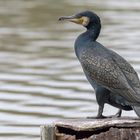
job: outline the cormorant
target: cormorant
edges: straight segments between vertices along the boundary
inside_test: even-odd
[[[104,107],[104,104],[107,103],[115,107],[119,108],[119,110],[115,116],[120,118],[123,109],[124,110],[134,110],[139,117],[140,117],[140,82],[138,76],[136,72],[130,64],[122,57],[115,52],[111,50],[108,49],[98,42],[95,40],[98,38],[101,28],[101,22],[99,17],[93,12],[89,11],[85,11],[72,16],[64,16],[59,18],[59,20],[64,20],[73,22],[79,24],[83,25],[87,30],[78,37],[75,42],[75,51],[76,55],[80,62],[84,72],[90,84],[91,84],[95,91],[97,102],[99,106],[98,113],[96,118],[102,118],[106,117],[102,115]]]

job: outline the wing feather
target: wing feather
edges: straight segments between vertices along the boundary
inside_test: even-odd
[[[134,102],[140,103],[140,93],[137,91],[140,91],[140,86],[138,77],[135,71],[129,63],[117,54],[109,50],[106,50],[111,52],[109,53],[103,53],[109,55],[102,55],[96,51],[96,53],[93,52],[95,52],[92,48],[84,50],[80,58],[80,61],[84,70],[92,80],[110,90],[115,93],[119,94],[124,97],[129,101],[133,103]]]
[[[140,82],[137,74],[133,67],[123,58],[114,52],[112,51],[110,51],[110,52],[113,57],[112,57],[115,63],[117,63],[119,67],[122,71],[126,78],[130,86],[134,89],[137,94],[140,94]]]

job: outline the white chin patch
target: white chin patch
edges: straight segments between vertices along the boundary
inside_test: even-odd
[[[83,16],[82,19],[83,20],[82,24],[83,26],[87,26],[89,23],[90,19],[87,17]]]

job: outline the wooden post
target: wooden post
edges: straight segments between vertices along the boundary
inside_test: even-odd
[[[49,124],[45,126],[41,126],[41,140],[56,140],[55,135],[55,130],[54,132],[55,126],[56,125],[50,124]]]
[[[41,126],[41,140],[140,140],[140,119],[136,118],[122,117],[124,118],[117,118],[97,119],[67,119],[59,120],[50,125]]]

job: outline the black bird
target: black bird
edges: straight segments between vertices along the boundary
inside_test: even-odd
[[[80,62],[84,72],[88,80],[94,89],[95,90],[97,102],[99,106],[98,113],[96,118],[102,118],[106,117],[102,115],[104,107],[104,104],[107,103],[115,107],[119,108],[119,110],[115,116],[120,118],[123,109],[124,110],[134,110],[139,117],[140,117],[140,82],[137,74],[131,65],[122,57],[113,51],[108,49],[98,42],[95,40],[98,38],[101,28],[101,22],[99,17],[94,13],[90,11],[85,11],[72,16],[64,16],[59,18],[59,20],[65,20],[73,22],[79,24],[83,25],[87,30],[78,37],[75,42],[75,51],[76,55]]]

